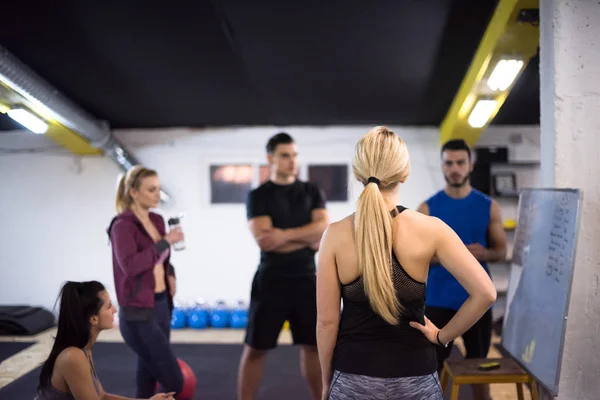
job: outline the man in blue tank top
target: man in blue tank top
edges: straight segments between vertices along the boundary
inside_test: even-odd
[[[473,168],[473,163],[470,148],[464,140],[452,140],[444,144],[441,151],[442,161],[442,169],[447,185],[419,206],[419,212],[441,219],[455,231],[489,275],[487,263],[504,260],[506,255],[506,235],[503,227],[500,208],[497,202],[481,192],[471,187],[469,178]],[[450,321],[469,296],[467,292],[453,276],[434,258],[431,263],[427,284],[426,315],[437,327],[442,327]],[[492,325],[492,313],[490,309],[475,325],[462,336],[466,351],[466,358],[486,358],[491,343]],[[452,342],[446,347],[438,346],[438,369],[441,373],[444,360],[451,354]],[[487,386],[480,385],[473,387],[475,399],[489,399]]]

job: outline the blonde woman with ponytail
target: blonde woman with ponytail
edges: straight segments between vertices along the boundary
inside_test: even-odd
[[[116,201],[117,214],[113,219],[108,229],[113,255],[113,272],[116,292],[119,305],[119,328],[126,343],[138,356],[136,380],[136,398],[149,398],[156,392],[157,382],[163,391],[179,393],[183,390],[184,379],[176,357],[172,350],[169,339],[171,315],[175,290],[175,271],[170,262],[170,251],[171,245],[183,239],[183,233],[177,228],[167,233],[163,217],[150,210],[158,208],[160,200],[160,181],[156,172],[143,166],[139,165],[131,168],[121,179],[117,188]]]
[[[364,185],[355,213],[328,226],[321,241],[317,269],[317,341],[323,381],[323,399],[341,399],[350,398],[371,399],[378,398],[414,400],[443,398],[438,376],[435,346],[444,346],[470,328],[489,308],[496,298],[495,288],[487,274],[455,233],[443,221],[397,205],[400,185],[408,178],[411,166],[408,150],[404,141],[386,126],[376,126],[365,134],[356,145],[352,166],[355,178]],[[430,261],[435,255],[471,296],[447,325],[436,327],[425,316],[425,289]]]

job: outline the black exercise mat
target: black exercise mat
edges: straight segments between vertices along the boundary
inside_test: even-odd
[[[197,382],[195,399],[236,400],[237,371],[243,345],[219,344],[174,344],[173,347],[178,357],[185,361],[195,373]],[[276,399],[297,400],[311,399],[307,385],[301,375],[299,367],[299,348],[288,345],[282,345],[268,353],[263,377],[256,400]],[[135,396],[135,380],[136,356],[124,343],[97,343],[94,347],[94,358],[97,372],[105,390],[111,393],[131,397]],[[0,390],[0,399],[22,400],[30,400],[34,398],[39,376],[40,369],[38,368]],[[462,386],[460,392],[459,400],[468,400],[472,398],[470,387]],[[454,347],[451,358],[462,358],[460,352]],[[446,398],[449,398],[449,386]]]
[[[215,399],[236,400],[236,394],[238,365],[242,350],[242,345],[216,344],[174,344],[173,347],[178,357],[185,361],[195,373],[197,380],[195,399]],[[288,345],[283,345],[271,351],[268,355],[257,399],[310,399],[310,393],[300,372],[299,348]],[[124,343],[97,343],[94,347],[94,359],[98,375],[104,388],[108,392],[124,396],[135,397],[135,382],[136,356]],[[0,390],[0,399],[29,400],[33,399],[39,376],[39,368],[33,371]]]
[[[34,344],[34,342],[0,342],[0,362],[5,360],[23,350]]]

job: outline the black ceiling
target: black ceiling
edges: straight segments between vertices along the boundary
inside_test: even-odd
[[[496,4],[495,0],[461,0],[290,1],[215,1],[127,2],[41,1],[21,0],[3,4],[0,43],[39,74],[97,118],[108,120],[113,128],[127,128],[274,124],[279,125],[384,124],[411,125],[439,125],[449,107],[467,69]],[[539,89],[538,60],[536,56],[518,83],[495,120],[495,124],[539,124]],[[14,128],[4,115],[0,120],[0,129]]]

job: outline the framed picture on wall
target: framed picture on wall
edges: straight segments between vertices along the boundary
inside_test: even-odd
[[[252,165],[228,164],[224,165],[210,165],[211,204],[240,203],[245,203],[247,194],[251,189],[252,185],[254,170]]]
[[[270,166],[268,165],[260,165],[259,168],[259,177],[258,184],[261,185],[268,181],[270,178]]]
[[[516,181],[516,177],[515,173],[511,172],[499,172],[493,174],[493,189],[494,195],[499,196],[512,196],[517,194],[518,192]]]
[[[345,164],[341,164],[337,165],[308,165],[308,181],[317,185],[325,194],[327,201],[338,202],[344,202],[348,201],[348,166]]]

